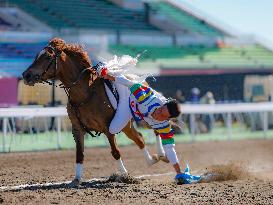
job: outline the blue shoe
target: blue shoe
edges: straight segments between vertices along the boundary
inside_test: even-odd
[[[177,174],[175,178],[175,180],[177,183],[178,184],[190,184],[197,183],[201,180],[201,176],[197,175],[191,175],[190,173],[190,169],[188,165],[187,165],[184,171],[184,173]]]
[[[177,183],[178,184],[190,184],[197,183],[201,180],[201,176],[197,175],[193,175],[185,173],[179,173],[181,174],[177,174],[175,178],[175,180]]]

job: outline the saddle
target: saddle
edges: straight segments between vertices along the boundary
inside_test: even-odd
[[[109,89],[113,95],[118,105],[119,99],[119,95],[117,90],[112,81],[105,79],[104,78],[104,83]],[[107,94],[110,99],[110,96],[108,94],[107,92]]]

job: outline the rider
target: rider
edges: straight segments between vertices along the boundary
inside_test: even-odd
[[[162,141],[163,148],[165,152],[166,156],[169,161],[173,166],[177,174],[175,179],[179,183],[192,183],[200,181],[200,176],[194,176],[189,173],[189,167],[187,166],[183,174],[182,173],[175,149],[174,136],[174,132],[171,127],[169,120],[171,118],[177,117],[180,113],[179,104],[174,100],[168,100],[164,97],[151,88],[142,84],[130,80],[121,74],[117,75],[109,74],[107,68],[102,66],[97,69],[99,77],[113,81],[117,84],[123,85],[128,87],[130,91],[129,103],[129,107],[132,115],[136,121],[144,121],[161,137]],[[112,120],[111,126],[120,127],[116,119],[114,125]],[[129,119],[120,119],[120,121],[126,121]],[[124,118],[128,118],[128,115],[124,117]]]

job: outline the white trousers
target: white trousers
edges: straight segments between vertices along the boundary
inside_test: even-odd
[[[112,105],[116,111],[115,115],[111,122],[109,127],[109,131],[111,134],[115,134],[121,131],[127,124],[132,118],[132,115],[129,106],[129,101],[130,91],[128,87],[120,84],[120,83],[113,82],[116,88],[119,95],[119,101],[118,105],[113,95],[107,86],[105,84],[106,92]]]
[[[163,148],[165,152],[168,159],[172,165],[177,164],[175,163],[179,163],[178,158],[176,152],[174,148],[175,145],[173,144],[166,144],[168,145],[163,145]]]

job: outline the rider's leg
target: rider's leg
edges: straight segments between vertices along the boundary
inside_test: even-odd
[[[179,162],[175,149],[174,150],[175,145],[173,144],[165,144],[167,145],[163,145],[164,150],[166,154],[167,159],[168,159],[173,166],[177,174],[181,173],[181,170]]]
[[[115,86],[119,94],[119,101],[114,118],[112,120],[109,127],[109,131],[111,134],[115,134],[121,131],[128,123],[131,120],[132,116],[129,106],[129,97],[130,93],[128,87],[122,85],[117,83],[114,83]]]
[[[163,148],[166,154],[166,156],[169,161],[173,166],[177,174],[176,175],[175,179],[178,184],[188,184],[200,182],[201,178],[199,175],[191,175],[189,172],[189,168],[187,164],[185,171],[182,173],[180,165],[176,152],[174,148],[175,146],[173,137],[170,138],[166,139],[162,139]]]

